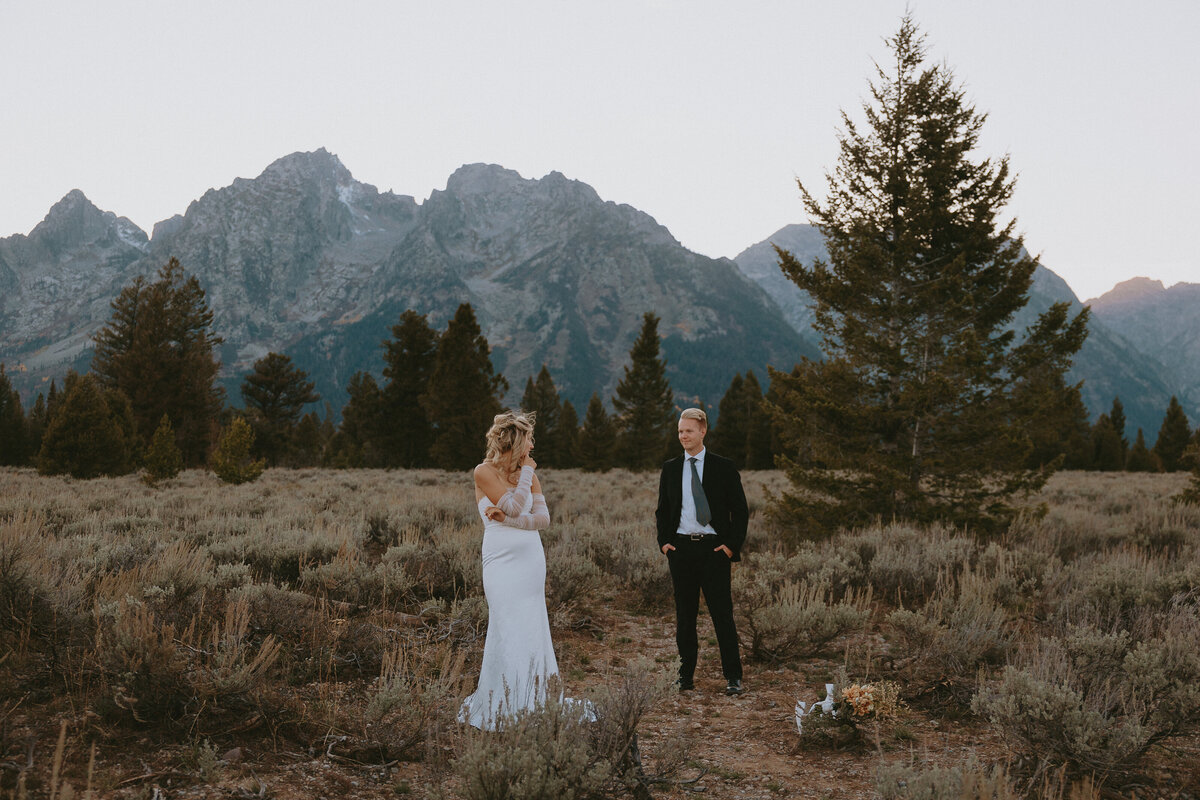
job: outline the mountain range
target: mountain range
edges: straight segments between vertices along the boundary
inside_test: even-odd
[[[201,281],[214,314],[214,332],[225,340],[220,353],[229,400],[240,405],[239,385],[256,360],[270,351],[286,353],[313,379],[322,398],[339,410],[349,378],[357,370],[382,371],[381,344],[405,309],[416,309],[440,330],[461,302],[471,302],[492,348],[492,363],[510,380],[509,403],[518,401],[526,379],[547,363],[560,389],[580,410],[593,392],[611,397],[646,311],[657,314],[669,379],[681,401],[716,405],[735,373],[751,369],[764,378],[766,364],[787,368],[802,356],[820,357],[805,296],[779,272],[771,242],[806,260],[824,254],[821,238],[812,226],[791,225],[732,259],[706,257],[687,250],[646,212],[601,199],[590,186],[555,172],[533,180],[496,165],[464,165],[423,203],[357,181],[335,155],[320,150],[281,157],[257,177],[208,191],[181,214],[157,224],[149,236],[126,218],[98,209],[78,190],[68,193],[29,234],[0,238],[0,361],[26,398],[69,369],[87,369],[91,338],[111,317],[110,301],[137,275],[151,275],[173,255]],[[1195,301],[1200,285],[1147,288],[1138,283],[1093,301],[1093,330],[1073,369],[1094,415],[1120,394],[1133,430],[1142,425],[1152,441],[1170,394],[1178,394],[1194,420],[1200,418],[1200,319]],[[1059,277],[1039,266],[1023,326],[1052,301],[1080,302]],[[1162,314],[1162,307],[1189,309],[1191,313]]]

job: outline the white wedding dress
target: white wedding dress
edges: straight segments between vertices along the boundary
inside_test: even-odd
[[[486,496],[477,501],[477,509],[484,524],[482,551],[483,585],[490,615],[477,690],[465,699],[459,713],[459,719],[481,729],[494,730],[500,718],[534,707],[546,700],[546,680],[558,674],[545,599],[546,559],[538,529],[548,525],[549,515],[542,495],[530,492],[533,470],[526,466],[516,489],[510,489],[497,505],[506,513],[505,523],[488,519],[484,511],[493,504]]]

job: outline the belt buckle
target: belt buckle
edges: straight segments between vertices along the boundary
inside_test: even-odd
[[[700,541],[704,538],[705,534],[697,533],[691,533],[687,535],[690,539],[690,540],[695,542]]]

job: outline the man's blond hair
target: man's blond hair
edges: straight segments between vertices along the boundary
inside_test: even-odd
[[[703,429],[707,431],[707,415],[701,408],[687,408],[682,411],[680,415],[680,419],[693,419],[698,421]]]

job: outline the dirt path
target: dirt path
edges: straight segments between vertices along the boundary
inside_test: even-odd
[[[999,745],[986,729],[971,723],[947,725],[914,711],[908,711],[897,727],[880,731],[880,741],[855,751],[804,748],[795,728],[793,709],[797,699],[816,700],[818,691],[836,666],[836,662],[812,660],[787,668],[766,668],[746,663],[745,696],[726,697],[710,623],[703,619],[700,626],[701,648],[695,691],[674,695],[645,719],[638,734],[649,757],[667,737],[692,739],[693,760],[679,777],[687,781],[705,773],[691,789],[703,789],[702,797],[753,800],[760,798],[863,798],[875,796],[874,772],[882,762],[915,760],[954,764],[972,751],[998,750]],[[667,665],[675,658],[674,625],[672,616],[621,616],[612,621],[602,642],[576,635],[563,639],[568,663],[586,653],[590,671],[601,672],[628,659],[648,656]],[[694,797],[696,792],[680,787],[656,787],[656,797]]]

